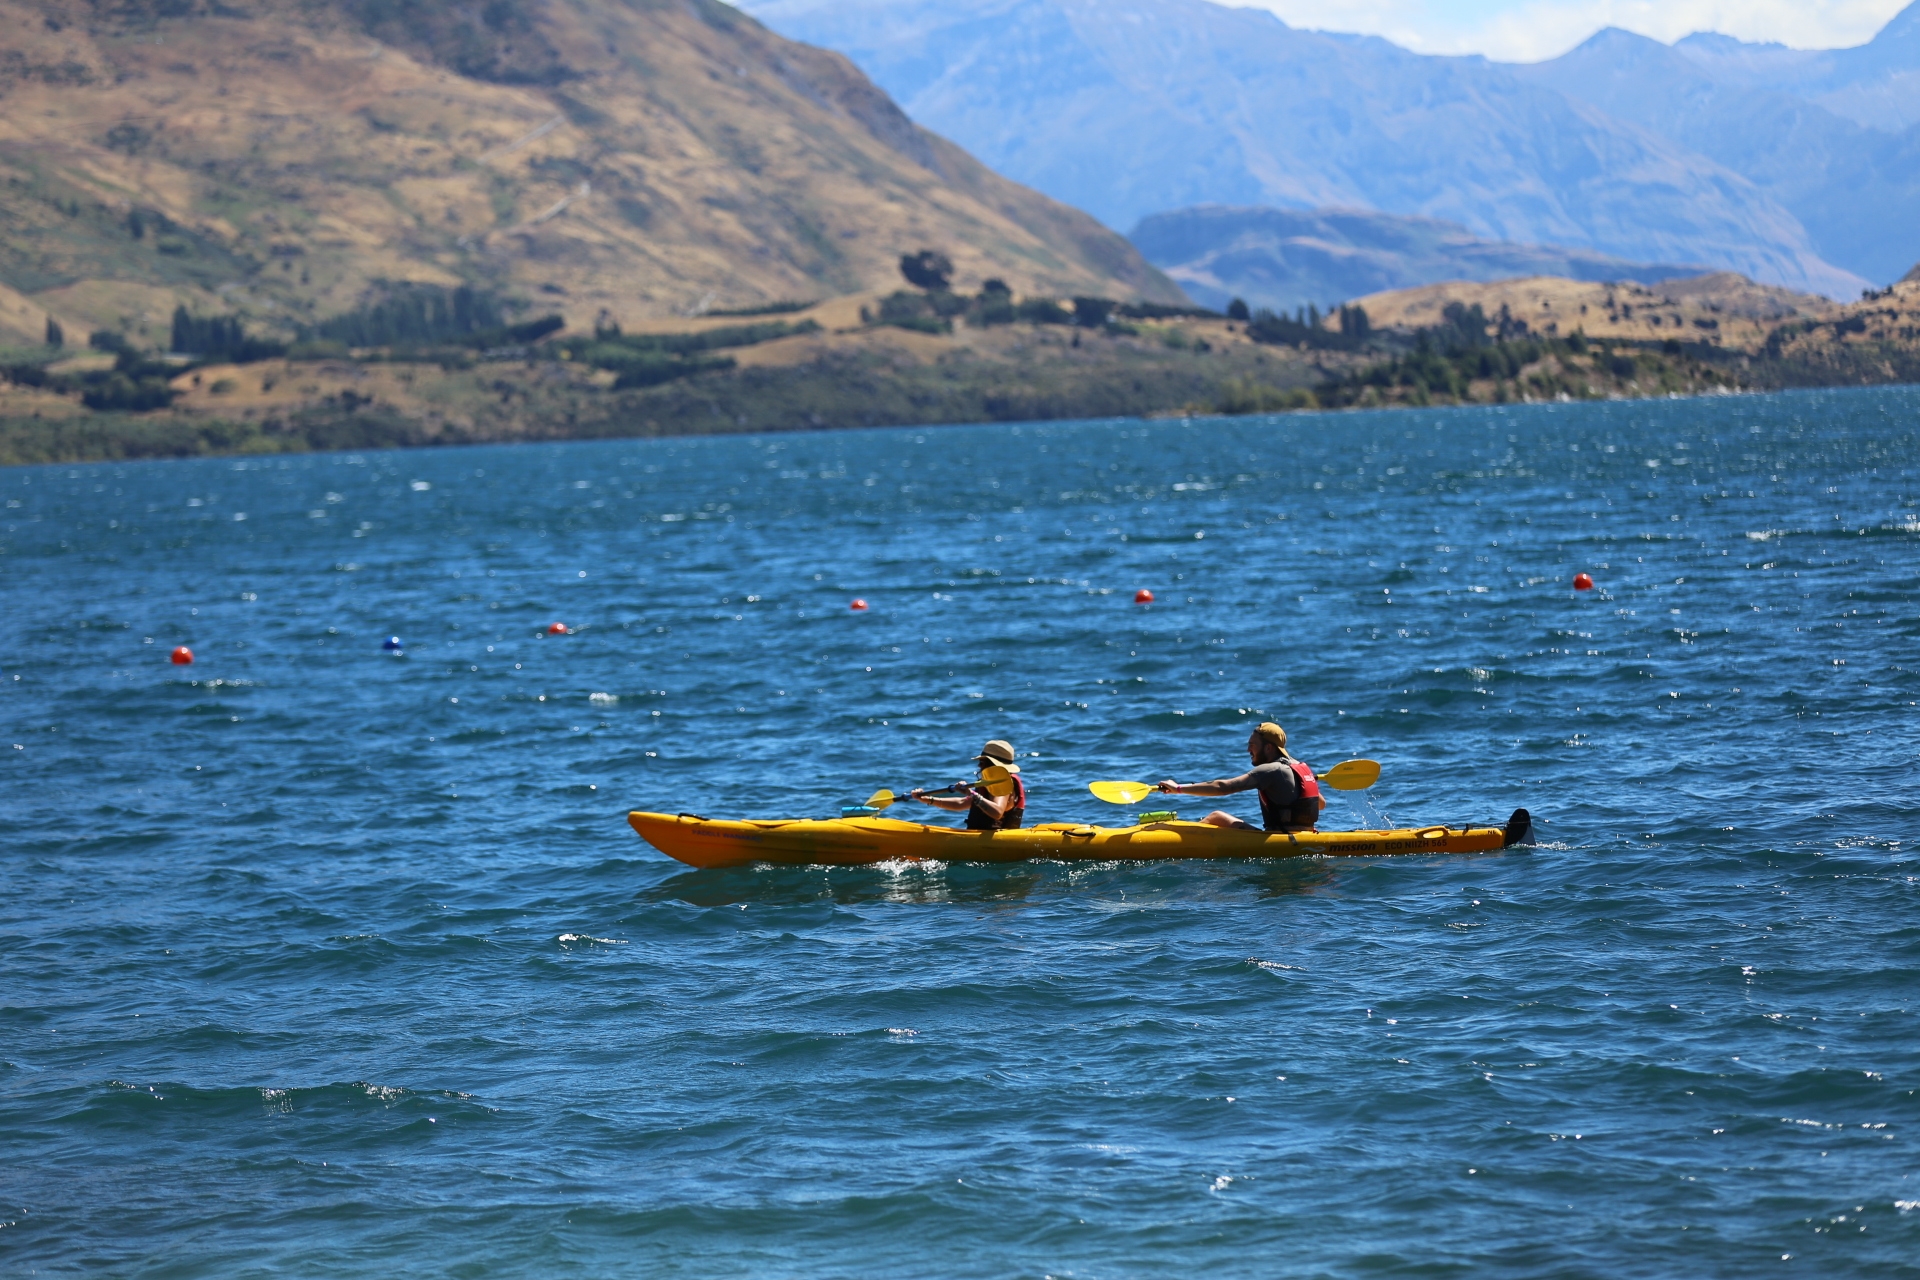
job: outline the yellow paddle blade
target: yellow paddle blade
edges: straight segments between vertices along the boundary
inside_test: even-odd
[[[1004,798],[1013,794],[1015,789],[1011,776],[1007,770],[998,766],[989,766],[981,772],[980,782],[988,793],[995,798]]]
[[[1151,794],[1157,789],[1149,784],[1134,782],[1109,781],[1097,781],[1089,784],[1089,789],[1095,797],[1111,804],[1134,804]]]
[[[1380,778],[1381,766],[1375,760],[1355,759],[1342,762],[1324,773],[1317,775],[1320,783],[1333,789],[1347,791],[1358,791],[1370,788]]]
[[[896,797],[890,790],[882,789],[874,793],[865,803],[866,808],[883,809],[895,801]]]

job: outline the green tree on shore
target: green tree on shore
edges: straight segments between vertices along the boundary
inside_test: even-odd
[[[903,255],[899,262],[899,269],[909,284],[930,292],[943,292],[948,290],[954,270],[953,264],[947,256],[931,249],[923,248],[916,253]]]

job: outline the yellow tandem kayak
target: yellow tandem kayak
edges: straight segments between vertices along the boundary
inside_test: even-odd
[[[897,859],[950,862],[1014,862],[1035,859],[1086,861],[1216,858],[1270,858],[1309,855],[1373,856],[1395,854],[1483,852],[1532,842],[1530,815],[1521,808],[1504,827],[1432,827],[1389,830],[1276,833],[1228,829],[1177,820],[1120,828],[1053,822],[1016,830],[982,832],[876,817],[811,820],[716,820],[690,814],[629,813],[629,823],[643,839],[668,856],[695,867],[712,868],[764,863],[778,865],[865,865]]]

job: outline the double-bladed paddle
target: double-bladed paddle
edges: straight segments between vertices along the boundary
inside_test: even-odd
[[[1014,793],[1014,784],[1008,770],[998,766],[990,766],[982,770],[978,782],[962,783],[924,793],[933,795],[956,794],[973,787],[979,787],[995,798],[1003,798]],[[867,800],[864,807],[881,810],[901,799],[910,798],[897,795],[890,790],[881,789]]]
[[[1316,777],[1318,782],[1335,790],[1358,791],[1370,788],[1378,779],[1381,769],[1378,761],[1355,759],[1342,762]],[[1099,799],[1114,804],[1135,804],[1157,791],[1157,785],[1137,782],[1111,781],[1097,781],[1089,784],[1090,791]]]

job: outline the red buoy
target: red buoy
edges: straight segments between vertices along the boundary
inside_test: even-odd
[[[555,621],[547,629],[547,634],[552,635],[563,635],[570,634],[570,630],[564,623]]]
[[[191,649],[185,646],[177,646],[171,651],[170,660],[173,665],[191,665],[195,660]]]
[[[1155,598],[1153,594],[1150,590],[1142,588],[1136,592],[1134,599],[1134,603],[1143,605],[1153,603]]]
[[[1585,591],[1593,589],[1594,581],[1588,573],[1582,572],[1575,575],[1573,582],[1574,590]]]
[[[868,603],[862,598],[854,598],[849,605],[851,611],[865,611],[869,609]]]

